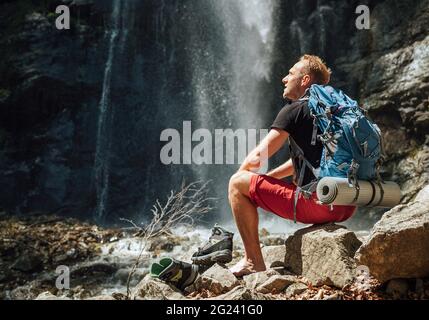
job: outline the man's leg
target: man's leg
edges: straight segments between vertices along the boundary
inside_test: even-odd
[[[248,273],[262,271],[266,270],[260,247],[258,226],[259,220],[257,209],[255,205],[249,200],[249,189],[251,177],[256,174],[246,171],[239,171],[231,177],[229,185],[229,200],[234,218],[245,248],[245,258],[230,270],[237,276]]]

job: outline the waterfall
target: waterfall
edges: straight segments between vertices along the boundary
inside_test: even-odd
[[[273,13],[275,4],[275,0],[239,0],[235,1],[225,0],[217,0],[210,3],[217,29],[209,32],[216,35],[208,44],[205,38],[191,40],[198,43],[198,47],[194,48],[192,55],[192,89],[195,97],[194,112],[200,126],[209,130],[220,129],[251,129],[257,131],[267,126],[268,112],[269,108],[262,89],[263,84],[270,80],[271,62],[273,47]],[[202,180],[212,180],[214,195],[218,200],[217,206],[219,219],[231,219],[227,193],[229,177],[237,170],[239,165],[207,166],[194,166],[193,169]],[[223,56],[219,57],[219,52],[223,52]],[[238,158],[238,164],[244,159]]]
[[[198,61],[194,67],[194,88],[196,92],[198,113],[203,123],[208,127],[213,121],[213,99],[205,95],[222,95],[221,101],[224,111],[229,115],[227,124],[232,125],[235,121],[237,128],[260,128],[263,123],[261,99],[261,93],[259,89],[261,82],[269,80],[271,56],[273,46],[272,19],[274,1],[252,0],[239,0],[235,1],[219,0],[212,3],[215,16],[223,26],[224,39],[217,41],[224,42],[226,55],[220,70],[210,70],[213,65],[211,59],[202,59],[196,56],[202,52],[196,51],[193,60]],[[215,92],[214,82],[222,77],[221,72],[227,74],[227,85],[228,89],[223,92]],[[207,49],[202,54],[206,56],[216,55]],[[219,50],[215,45],[214,50]],[[212,72],[217,71],[218,75]],[[214,74],[215,79],[211,78]]]
[[[120,26],[120,19],[122,0],[114,0],[111,20],[112,24],[109,37],[109,45],[108,58],[105,67],[103,85],[101,99],[99,105],[99,110],[95,158],[94,171],[94,175],[96,194],[96,208],[95,217],[96,221],[101,221],[106,211],[106,203],[108,194],[109,182],[109,164],[111,141],[109,138],[110,133],[110,125],[112,120],[112,114],[110,100],[110,96],[112,77],[112,69]]]
[[[204,128],[213,134],[215,129],[254,130],[249,135],[257,136],[257,130],[266,128],[272,120],[263,89],[270,82],[271,59],[273,48],[273,13],[276,0],[214,0],[136,1],[113,0],[110,30],[108,34],[108,54],[104,69],[104,78],[99,110],[94,176],[96,195],[97,199],[95,217],[99,222],[121,217],[132,217],[143,220],[150,217],[150,209],[158,198],[161,202],[171,190],[179,190],[182,181],[212,181],[209,185],[211,192],[210,196],[218,199],[215,205],[218,209],[211,217],[216,220],[231,219],[227,190],[229,178],[238,168],[241,159],[235,159],[235,164],[201,164],[163,165],[159,158],[162,145],[159,140],[160,133],[167,128],[181,129],[183,121],[191,121],[193,130]],[[248,148],[254,146],[248,142]]]

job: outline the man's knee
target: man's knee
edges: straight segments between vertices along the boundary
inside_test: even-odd
[[[255,175],[253,173],[246,171],[240,171],[236,173],[230,178],[229,184],[229,188],[228,191],[230,200],[233,195],[237,193],[238,193],[242,194],[246,196],[249,196],[249,190],[250,182],[252,175]]]

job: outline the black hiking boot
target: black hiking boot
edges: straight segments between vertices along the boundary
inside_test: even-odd
[[[198,266],[181,261],[179,261],[173,258],[163,258],[157,263],[153,263],[151,267],[151,277],[158,278],[163,281],[171,284],[178,288],[178,289],[183,290],[194,282],[197,277],[198,273]]]
[[[233,236],[234,234],[224,229],[216,224],[212,230],[212,234],[210,237],[208,242],[201,248],[199,248],[197,252],[193,254],[192,258],[192,262],[197,265],[210,266],[216,263],[224,264],[232,261]]]

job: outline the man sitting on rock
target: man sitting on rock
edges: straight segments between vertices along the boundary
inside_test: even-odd
[[[283,98],[292,100],[280,111],[271,127],[270,131],[260,144],[247,156],[237,173],[232,176],[229,183],[229,199],[233,214],[245,248],[245,257],[237,264],[229,269],[237,276],[266,270],[260,247],[258,231],[258,217],[257,206],[286,219],[294,220],[294,200],[296,184],[286,182],[280,179],[295,175],[293,163],[291,159],[264,175],[253,173],[261,167],[262,163],[275,154],[286,142],[290,135],[303,151],[306,159],[311,163],[314,168],[319,168],[323,147],[319,140],[315,145],[311,144],[313,130],[313,121],[308,106],[308,100],[304,99],[307,91],[312,84],[328,85],[331,72],[319,57],[305,54],[290,70],[288,75],[282,80],[285,87]],[[295,208],[296,221],[307,224],[319,224],[344,221],[354,214],[356,207],[352,206],[328,206],[317,203],[317,197],[315,193],[308,199],[300,192]],[[307,168],[305,172],[303,186],[311,182],[314,178],[313,173]]]

